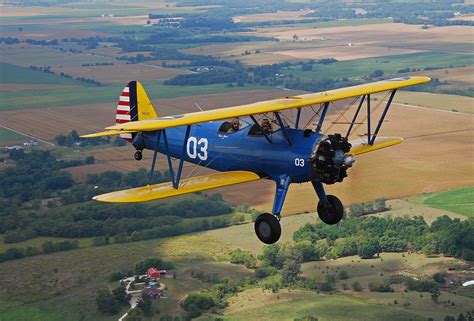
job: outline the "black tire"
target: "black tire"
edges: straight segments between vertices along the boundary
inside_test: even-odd
[[[319,218],[325,223],[330,225],[337,224],[343,218],[344,214],[344,208],[342,203],[336,196],[332,195],[327,195],[327,197],[329,204],[325,204],[323,201],[319,201],[317,206],[317,210]]]
[[[141,160],[143,156],[142,157],[142,152],[139,150],[137,150],[134,155],[134,159],[138,161],[140,161]]]
[[[281,235],[281,227],[279,222],[277,218],[273,215],[268,213],[265,213],[258,216],[255,222],[255,232],[260,241],[267,244],[272,244],[278,241]]]

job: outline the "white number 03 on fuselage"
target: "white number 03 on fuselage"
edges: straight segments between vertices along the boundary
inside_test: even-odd
[[[133,145],[136,150],[135,159],[142,160],[142,150],[147,149],[153,151],[150,178],[151,183],[158,153],[165,155],[169,164],[170,182],[128,189],[95,196],[94,200],[106,202],[145,202],[220,187],[263,179],[272,180],[277,184],[272,212],[261,214],[255,222],[255,232],[261,241],[268,244],[276,243],[281,236],[280,215],[290,183],[311,182],[319,199],[317,210],[320,219],[327,224],[336,224],[342,219],[344,210],[341,201],[333,195],[326,195],[323,185],[342,182],[355,162],[354,156],[398,144],[403,140],[397,137],[380,137],[379,133],[397,89],[429,82],[428,77],[403,77],[322,92],[281,98],[244,105],[170,116],[158,117],[142,85],[136,81],[130,82],[121,93],[117,107],[115,125],[108,127],[102,132],[81,136],[86,138],[115,135],[119,135]],[[332,102],[352,98],[353,113],[347,123],[348,129],[343,133],[323,134],[321,130]],[[208,175],[182,179],[183,162],[188,162],[218,171]],[[381,115],[372,120],[371,93],[387,92],[387,100],[383,102]],[[301,125],[301,111],[311,108],[316,125],[311,129]],[[353,129],[361,124],[361,118],[367,127],[365,135],[356,141],[348,141]],[[296,115],[290,122],[283,112],[292,109]],[[173,159],[178,159],[178,164],[173,167]]]

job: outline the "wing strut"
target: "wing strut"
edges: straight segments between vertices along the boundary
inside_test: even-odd
[[[316,133],[320,133],[321,129],[325,119],[329,106],[329,102],[325,102],[323,106],[323,110],[319,120],[318,124],[316,128]]]
[[[293,145],[292,144],[290,137],[284,124],[282,120],[279,112],[276,112],[274,113],[280,126],[287,141],[289,146]]]
[[[178,189],[182,173],[187,143],[190,133],[191,125],[186,125],[186,131],[183,144],[183,147],[176,175],[175,174],[170,153],[168,146],[168,141],[166,131],[166,129],[159,130],[157,135],[157,139],[154,151],[149,179],[150,184],[151,184],[155,167],[157,156],[160,139],[162,134],[163,136],[164,143],[169,169],[171,182],[174,189]]]
[[[380,129],[383,123],[385,117],[391,104],[397,89],[394,89],[391,93],[384,110],[380,118],[376,128],[372,136],[372,138],[369,142],[369,145],[373,145]]]
[[[153,176],[156,163],[157,156],[159,144],[161,136],[161,129],[157,134],[156,145],[155,143],[154,153],[152,161],[152,164],[149,176],[149,186],[152,182]]]
[[[345,137],[348,138],[354,125],[356,121],[362,106],[366,97],[366,95],[364,95],[361,100],[359,104],[355,114],[354,115],[351,123],[349,127]]]

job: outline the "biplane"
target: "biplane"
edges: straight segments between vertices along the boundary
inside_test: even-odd
[[[226,186],[265,179],[274,181],[276,185],[272,212],[259,215],[254,226],[257,237],[264,243],[271,244],[278,241],[281,234],[280,215],[290,183],[311,182],[318,198],[317,211],[319,218],[326,224],[336,224],[342,219],[344,212],[343,203],[335,196],[325,194],[324,185],[342,182],[355,162],[355,156],[401,143],[403,138],[378,136],[397,89],[430,82],[428,77],[402,77],[316,93],[285,97],[238,106],[158,117],[142,85],[136,81],[129,82],[120,95],[116,112],[116,124],[107,128],[102,132],[81,136],[87,138],[117,135],[131,143],[136,150],[134,156],[136,160],[142,160],[142,150],[147,149],[153,152],[150,174],[150,185],[122,190],[96,196],[92,199],[103,202],[144,202]],[[333,102],[351,98],[354,111],[345,133],[323,134],[321,130]],[[170,183],[151,184],[158,153],[165,155],[169,167]],[[218,171],[204,176],[182,178],[184,161]],[[373,106],[371,94],[386,91],[388,99],[379,100],[383,108],[378,120],[372,121]],[[358,141],[348,141],[353,129],[362,124],[367,125],[366,131]],[[313,128],[302,125],[302,109],[310,109],[313,113],[311,119],[315,121]],[[282,113],[287,110],[292,110],[294,120],[290,121]],[[178,164],[172,164],[177,158]]]

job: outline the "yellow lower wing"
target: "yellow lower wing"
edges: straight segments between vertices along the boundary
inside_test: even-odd
[[[128,189],[100,195],[93,197],[94,200],[104,202],[113,202],[124,203],[143,202],[196,192],[210,189],[220,187],[252,181],[260,179],[260,176],[252,172],[244,171],[233,171],[227,172],[216,173],[204,176],[190,178],[181,180],[178,190],[173,187],[171,182]]]
[[[357,155],[365,153],[384,148],[399,144],[404,140],[398,137],[377,137],[376,142],[372,145],[367,144],[367,142],[361,140],[359,141],[351,141],[352,147],[348,154]]]

